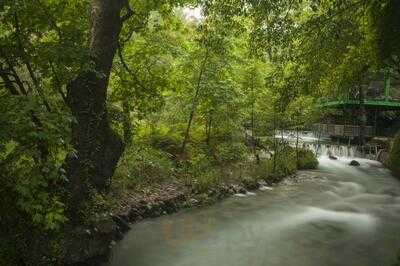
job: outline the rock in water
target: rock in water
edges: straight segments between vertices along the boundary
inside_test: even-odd
[[[353,160],[348,164],[351,166],[360,166],[360,163],[358,161],[354,160]]]
[[[191,198],[189,201],[190,205],[195,206],[199,204],[199,201],[197,199]]]
[[[262,186],[258,189],[262,191],[273,190],[273,188],[268,186]]]
[[[241,187],[240,187],[238,192],[240,193],[238,194],[246,194],[247,192],[247,190],[245,188]]]
[[[112,218],[121,231],[124,233],[130,230],[130,226],[128,222],[123,218],[122,217],[117,215],[118,216],[112,216]]]

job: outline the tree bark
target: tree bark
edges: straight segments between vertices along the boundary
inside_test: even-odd
[[[89,49],[92,59],[93,69],[82,73],[67,86],[67,102],[76,121],[72,124],[72,144],[75,150],[74,154],[67,158],[67,172],[70,184],[70,193],[69,212],[72,222],[79,221],[79,212],[88,196],[89,187],[93,187],[98,191],[107,191],[110,181],[119,159],[123,151],[123,144],[119,136],[114,133],[109,124],[106,105],[107,88],[113,61],[117,48],[119,36],[125,18],[121,16],[122,11],[127,2],[123,0],[91,0],[91,36]]]

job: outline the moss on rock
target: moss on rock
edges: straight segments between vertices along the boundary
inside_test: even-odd
[[[392,145],[389,156],[389,167],[392,172],[395,176],[400,178],[400,134],[397,134],[392,144]]]

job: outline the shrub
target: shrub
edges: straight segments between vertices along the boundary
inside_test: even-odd
[[[268,178],[272,173],[271,174],[272,169],[272,165],[271,160],[261,160],[259,163],[259,164],[252,163],[247,167],[249,172],[249,176],[253,178],[254,179],[268,179]]]
[[[50,241],[41,241],[64,228],[64,224],[67,220],[65,213],[65,183],[66,179],[63,167],[66,154],[71,151],[69,144],[70,126],[72,119],[67,113],[53,112],[43,112],[42,103],[31,97],[9,97],[1,92],[0,103],[0,123],[2,127],[0,131],[0,231],[0,265],[18,265],[22,263],[26,265],[38,265],[38,263],[31,263],[36,256],[41,258],[44,250],[49,251]],[[36,123],[33,122],[33,112],[35,116]],[[36,124],[40,120],[40,127]]]
[[[214,170],[216,169],[210,169],[204,172],[197,173],[196,177],[195,175],[194,185],[197,191],[201,192],[205,192],[206,191],[213,186],[218,183],[218,175],[217,171]]]
[[[297,164],[298,169],[302,170],[311,169],[316,169],[318,165],[318,161],[315,155],[311,150],[305,149],[299,149],[298,153],[299,157]]]
[[[217,155],[220,160],[225,163],[234,163],[240,161],[245,160],[247,153],[247,147],[242,143],[237,142],[233,143],[224,143],[217,144],[216,149]]]
[[[193,179],[193,184],[196,190],[200,192],[203,192],[217,183],[218,183],[218,174],[216,170],[214,165],[209,161],[207,154],[199,153],[191,159],[189,163],[188,169],[188,173],[189,177]]]
[[[295,173],[297,169],[296,160],[296,155],[295,151],[292,147],[285,145],[280,150],[277,154],[273,155],[270,161],[272,171],[272,175],[275,177],[282,177],[290,175]],[[274,159],[275,161],[275,167],[272,165],[274,165]],[[275,171],[273,171],[274,169],[275,168]]]
[[[114,177],[115,184],[119,185],[121,189],[128,188],[133,188],[142,183],[159,182],[174,175],[174,164],[167,153],[144,145],[134,146],[126,151],[115,172]]]
[[[85,203],[84,207],[81,211],[81,213],[84,223],[89,226],[95,224],[97,224],[105,218],[107,213],[116,206],[116,202],[114,198],[110,195],[105,194],[97,192],[92,186],[89,191],[89,200]]]
[[[169,127],[162,125],[158,127],[153,127],[148,125],[144,125],[139,128],[137,135],[137,140],[141,142],[142,144],[146,144],[156,149],[161,150],[170,154],[175,158],[177,157],[180,151],[181,147],[181,139],[179,135],[176,131]]]

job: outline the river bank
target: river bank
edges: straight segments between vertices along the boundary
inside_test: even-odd
[[[229,182],[222,182],[210,187],[205,191],[198,191],[195,186],[188,186],[181,180],[177,179],[171,182],[156,184],[136,190],[126,192],[118,199],[115,208],[106,216],[97,223],[88,227],[81,227],[74,230],[73,237],[64,242],[64,245],[68,247],[69,252],[64,255],[67,264],[76,266],[83,265],[98,265],[102,262],[107,260],[111,249],[119,240],[123,239],[125,233],[130,230],[132,225],[145,219],[158,217],[175,213],[184,209],[199,208],[210,205],[232,196],[243,197],[254,195],[254,191],[259,190],[263,191],[268,190],[285,180],[290,180],[294,181],[298,178],[296,174],[292,174],[287,176],[282,176],[254,179],[244,179],[240,180],[234,179]],[[79,245],[77,245],[73,239],[79,238]]]
[[[119,207],[115,210],[115,214],[122,219],[131,222],[136,222],[146,218],[152,218],[173,213],[184,208],[199,207],[212,204],[217,201],[233,195],[239,196],[245,196],[250,192],[259,189],[266,190],[287,178],[295,178],[297,175],[291,175],[284,177],[278,177],[274,179],[247,179],[246,182],[224,182],[216,184],[205,191],[199,191],[195,188],[191,186],[187,186],[181,182],[177,180],[171,183],[154,185],[150,188],[144,189],[140,191],[135,191],[127,193],[119,202]]]

